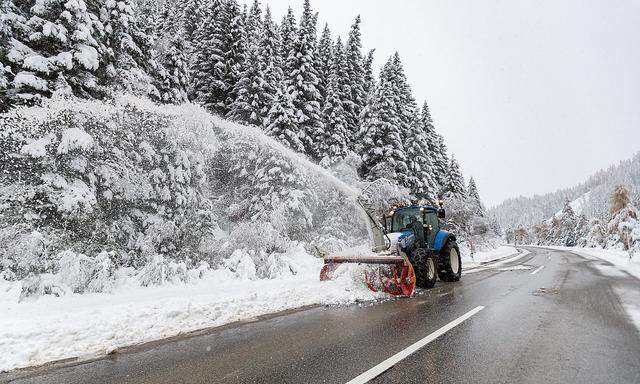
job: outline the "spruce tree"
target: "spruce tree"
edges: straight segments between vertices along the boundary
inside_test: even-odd
[[[263,58],[261,54],[261,45],[264,33],[261,17],[261,11],[257,2],[255,0],[247,16],[246,24],[246,39],[245,43],[246,51],[246,55],[238,81],[235,85],[233,92],[235,96],[230,106],[230,110],[227,115],[230,119],[244,122],[255,126],[262,127],[266,115],[266,111],[272,101],[266,96],[267,92],[264,71]]]
[[[363,59],[363,69],[364,77],[363,86],[363,90],[368,100],[369,97],[375,89],[376,82],[375,77],[373,73],[373,56],[376,49],[371,49]]]
[[[110,1],[104,2],[100,10],[101,21],[104,26],[107,39],[106,44],[110,49],[106,62],[107,66],[115,68],[115,77],[111,79],[115,88],[138,94],[148,94],[151,98],[160,99],[160,94],[153,84],[158,80],[159,67],[154,58],[156,52],[152,49],[153,41],[152,36],[147,35],[142,24],[136,17],[135,3],[131,0],[125,0],[120,2]]]
[[[194,48],[198,37],[196,33],[198,29],[203,27],[202,24],[208,19],[210,23],[211,19],[209,18],[212,7],[217,7],[221,1],[215,0],[204,2],[200,0],[186,0],[183,2],[177,2],[181,9],[180,12],[180,20],[182,28],[185,32],[185,38]]]
[[[224,71],[223,80],[226,90],[225,98],[222,102],[220,111],[221,115],[229,112],[231,105],[237,96],[236,89],[236,83],[240,80],[242,68],[246,55],[246,44],[244,18],[242,13],[236,0],[230,0],[226,1],[227,15],[229,21],[224,56]]]
[[[318,143],[319,150],[322,155],[321,165],[329,166],[337,162],[346,156],[349,133],[348,130],[346,112],[344,108],[344,101],[347,97],[342,90],[341,83],[346,76],[346,56],[340,39],[339,37],[334,50],[333,59],[330,66],[329,81],[326,88],[327,96],[324,104],[323,113],[325,124],[324,135]]]
[[[162,69],[161,74],[161,81],[158,86],[161,101],[169,103],[182,103],[188,101],[189,74],[187,53],[183,30],[178,30],[170,41],[168,47],[161,57],[159,62]]]
[[[425,133],[427,138],[430,163],[432,167],[434,180],[439,187],[436,189],[441,189],[446,183],[447,172],[449,161],[447,157],[446,148],[442,136],[436,132],[427,102],[425,101],[423,104],[420,116],[420,124]]]
[[[7,95],[7,91],[13,79],[13,75],[8,56],[10,49],[10,43],[13,37],[13,32],[9,22],[9,17],[15,15],[17,11],[12,2],[7,1],[0,4],[0,113],[7,111],[11,104],[9,97]]]
[[[227,12],[221,0],[212,0],[204,11],[206,17],[194,33],[194,57],[191,69],[192,74],[191,99],[197,101],[209,110],[219,112],[223,109],[223,102],[226,96],[227,88],[224,82],[224,70],[226,31],[225,26],[228,21]]]
[[[469,181],[467,192],[468,199],[471,205],[474,214],[483,218],[486,214],[486,212],[479,195],[477,187],[473,177],[471,177]]]
[[[466,197],[466,193],[464,179],[460,170],[460,166],[454,156],[452,155],[448,166],[446,182],[444,189],[444,196],[448,199],[464,200]]]
[[[368,53],[363,62],[365,93],[366,91],[366,102],[364,107],[360,114],[359,119],[360,124],[358,128],[358,132],[350,138],[350,148],[357,153],[361,153],[362,150],[363,138],[365,134],[365,124],[372,116],[372,105],[374,96],[376,89],[376,81],[373,72],[373,57],[374,51],[372,48]]]
[[[98,20],[99,9],[95,7],[89,9],[83,0],[68,4],[63,0],[35,3],[32,7],[21,4],[16,5],[12,2],[2,2],[2,22],[0,28],[0,39],[2,43],[0,50],[0,82],[4,83],[3,104],[23,103],[30,104],[36,103],[43,97],[48,97],[61,85],[68,87],[77,95],[83,97],[100,97],[106,94],[107,75],[99,76],[99,68],[107,48],[104,44],[105,34],[102,23]]]
[[[281,44],[280,47],[280,57],[282,64],[283,73],[287,77],[291,76],[292,68],[290,68],[288,59],[292,50],[293,50],[296,39],[297,31],[295,15],[291,7],[290,6],[280,25],[279,31]]]
[[[289,54],[287,67],[291,69],[290,75],[285,77],[287,81],[287,91],[291,96],[296,113],[298,125],[300,129],[299,134],[307,154],[312,158],[318,160],[324,155],[318,152],[317,144],[323,135],[323,126],[321,118],[321,96],[317,89],[318,83],[318,74],[314,57],[316,44],[316,18],[312,11],[309,0],[305,0],[303,11],[295,43]]]
[[[333,56],[332,49],[333,51],[333,44],[330,31],[328,24],[325,24],[322,35],[318,43],[316,57],[317,62],[316,65],[318,72],[318,91],[320,95],[323,103],[327,98],[327,89],[329,82],[329,78],[331,74],[331,68]]]
[[[279,85],[283,78],[282,63],[279,53],[281,43],[279,34],[276,26],[272,19],[269,7],[266,7],[262,40],[260,45],[261,51],[260,50],[261,63],[265,82],[264,87],[265,109],[260,112],[263,117],[263,128],[266,128],[268,124],[268,118],[269,112],[274,105]]]
[[[262,11],[259,4],[258,0],[254,0],[251,7],[248,11],[245,21],[245,37],[246,41],[245,44],[249,44],[253,39],[260,39],[262,32],[263,25],[262,24]],[[254,40],[253,41],[257,43],[258,43]]]
[[[374,180],[380,178],[386,178],[404,185],[408,183],[407,176],[406,151],[401,130],[401,120],[398,108],[399,91],[395,78],[397,69],[394,65],[393,58],[390,58],[382,69],[379,81],[369,107],[369,116],[363,124],[362,149],[361,147],[362,159],[361,171],[362,176],[369,180]]]
[[[299,129],[295,107],[290,95],[287,91],[287,85],[283,78],[279,83],[273,105],[269,111],[265,129],[267,134],[276,138],[281,142],[294,150],[298,152],[304,152],[304,143],[300,140]]]
[[[345,105],[347,113],[348,125],[352,137],[359,131],[359,117],[366,104],[367,95],[365,91],[365,72],[363,66],[363,57],[361,51],[362,48],[360,26],[361,18],[357,16],[351,28],[345,48],[347,60],[347,68],[350,90],[348,97],[348,101]]]

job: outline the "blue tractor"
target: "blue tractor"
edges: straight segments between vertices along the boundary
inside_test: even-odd
[[[382,290],[393,295],[411,296],[416,286],[420,288],[432,288],[438,277],[445,282],[460,281],[462,266],[460,252],[454,235],[443,229],[444,209],[429,205],[416,205],[395,207],[383,217],[381,226],[369,215],[373,229],[377,229],[378,239],[384,239],[384,246],[380,240],[375,241],[374,254],[353,256],[332,256],[324,258],[324,266],[320,274],[321,280],[329,279],[339,263],[379,264],[379,268],[375,272],[367,271],[365,277],[368,286],[373,290]]]
[[[410,205],[393,209],[389,214],[384,216],[384,227],[392,249],[395,244],[397,253],[406,253],[414,269],[416,278],[416,285],[420,288],[430,288],[434,286],[437,277],[446,282],[460,281],[462,266],[460,253],[455,236],[442,228],[443,224],[441,220],[446,216],[443,208],[439,208],[429,205]]]

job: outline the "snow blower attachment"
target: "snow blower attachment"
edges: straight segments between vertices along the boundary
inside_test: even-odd
[[[406,255],[402,256],[386,255],[372,255],[370,256],[331,256],[324,259],[324,265],[320,273],[320,280],[325,281],[331,279],[333,273],[340,263],[346,263],[371,264],[377,265],[377,268],[369,269],[365,272],[365,281],[368,287],[373,291],[383,291],[392,295],[397,295],[412,296],[416,283],[416,279],[413,267]]]
[[[371,255],[359,256],[329,256],[324,258],[324,265],[320,272],[320,281],[332,279],[335,270],[340,264],[348,263],[366,264],[376,266],[365,268],[365,282],[372,291],[382,291],[392,295],[412,296],[416,286],[420,288],[432,288],[439,276],[442,281],[450,282],[457,281],[461,278],[461,257],[454,235],[441,229],[440,219],[444,218],[444,209],[428,205],[412,205],[395,208],[383,217],[383,225],[378,224],[371,214],[372,210],[359,197],[357,200],[367,214],[374,241],[374,247]]]

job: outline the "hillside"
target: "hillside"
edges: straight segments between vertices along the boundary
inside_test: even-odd
[[[579,200],[580,210],[587,218],[605,218],[608,213],[608,205],[609,197],[616,185],[626,185],[630,190],[632,200],[637,206],[640,201],[640,153],[628,160],[622,161],[618,164],[597,172],[583,183],[573,187],[559,190],[551,193],[529,197],[519,197],[509,199],[490,209],[488,213],[493,218],[504,228],[530,227],[552,217],[562,210],[567,200],[577,207]]]

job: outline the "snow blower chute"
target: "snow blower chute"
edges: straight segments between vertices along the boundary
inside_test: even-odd
[[[384,225],[380,225],[372,216],[372,210],[360,195],[357,200],[369,218],[369,224],[373,234],[374,246],[370,255],[330,256],[324,258],[324,265],[320,272],[320,280],[324,281],[332,278],[335,270],[341,263],[351,263],[375,265],[376,267],[365,269],[365,282],[372,291],[383,291],[393,295],[411,296],[416,288],[432,288],[439,276],[442,281],[449,282],[458,281],[461,276],[461,257],[454,235],[442,229],[440,219],[444,218],[445,212],[441,205],[437,208],[432,205],[410,205],[394,208],[382,217]]]

